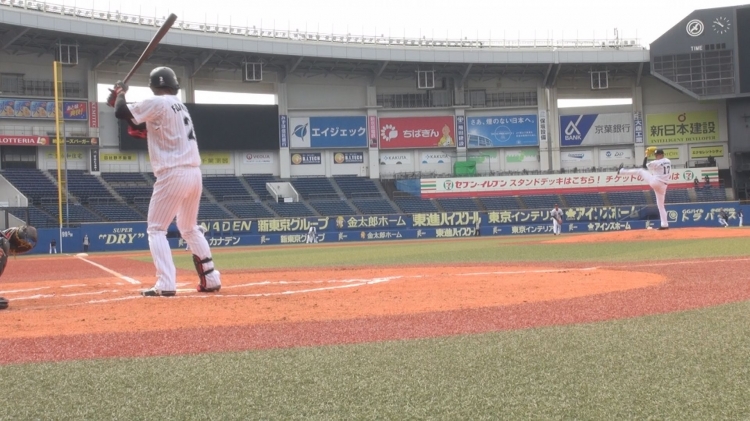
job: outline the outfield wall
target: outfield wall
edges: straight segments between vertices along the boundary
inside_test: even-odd
[[[208,229],[207,237],[212,247],[232,247],[295,244],[304,243],[309,226],[317,226],[318,239],[320,243],[468,237],[477,235],[477,222],[481,236],[552,234],[549,210],[521,210],[516,211],[462,212],[438,212],[407,215],[355,216],[201,221]],[[39,229],[39,243],[32,253],[47,253],[52,239],[57,242],[58,252],[73,253],[83,252],[82,242],[84,235],[88,235],[90,243],[89,252],[149,250],[145,222],[128,223],[104,223],[84,224],[79,228]],[[658,227],[658,211],[654,205],[642,206],[576,207],[564,209],[565,219],[563,233],[603,232]],[[750,207],[732,201],[724,202],[667,205],[670,227],[719,227],[718,212],[725,208],[730,215],[730,225],[738,226],[737,212],[741,209],[746,215]],[[173,224],[168,233],[171,248],[184,248],[185,244]]]

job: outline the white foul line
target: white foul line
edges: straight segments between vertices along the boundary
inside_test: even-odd
[[[140,286],[141,282],[140,282],[132,278],[128,277],[94,262],[91,261],[80,256],[76,256],[77,258],[90,264],[121,279],[122,279],[131,284]]]

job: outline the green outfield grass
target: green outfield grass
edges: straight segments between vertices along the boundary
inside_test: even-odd
[[[175,357],[120,359],[1,366],[0,419],[105,419],[109,420],[226,419],[312,419],[327,420],[394,419],[487,420],[506,419],[672,419],[677,420],[750,419],[750,301],[699,310],[613,321],[431,339]],[[581,244],[524,244],[534,238],[516,239],[480,238],[476,239],[354,245],[317,245],[235,251],[217,249],[216,260],[219,268],[252,268],[491,262],[637,262],[666,259],[750,257],[750,238]],[[181,268],[192,269],[188,254],[177,256]]]

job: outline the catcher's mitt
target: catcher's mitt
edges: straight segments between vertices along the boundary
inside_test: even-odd
[[[15,227],[9,228],[3,231],[3,235],[7,240],[9,244],[9,253],[14,255],[19,254],[23,254],[33,249],[37,243],[37,230],[32,226],[25,225],[27,226]]]

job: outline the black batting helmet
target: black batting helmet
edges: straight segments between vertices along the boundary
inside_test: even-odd
[[[179,85],[176,74],[171,68],[167,67],[158,67],[151,71],[150,76],[150,81],[149,86],[153,88],[161,88],[168,87],[179,91]]]

